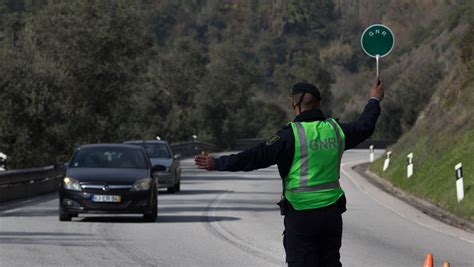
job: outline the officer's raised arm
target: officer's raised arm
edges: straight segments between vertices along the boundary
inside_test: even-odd
[[[380,104],[384,97],[384,86],[377,76],[372,86],[369,90],[369,99],[363,111],[358,120],[350,123],[339,123],[346,137],[345,142],[345,150],[353,148],[371,136],[374,132],[376,123],[381,111]]]

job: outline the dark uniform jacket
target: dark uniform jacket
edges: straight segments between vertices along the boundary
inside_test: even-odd
[[[221,171],[251,171],[256,169],[265,168],[277,164],[282,179],[288,175],[294,158],[294,145],[295,141],[291,126],[288,125],[277,132],[278,133],[267,141],[249,149],[239,153],[220,157],[215,160],[215,169]],[[372,135],[375,129],[375,125],[381,111],[380,105],[378,99],[370,99],[366,105],[363,112],[358,120],[350,123],[339,123],[345,135],[345,150],[352,149]],[[326,118],[318,108],[313,110],[305,111],[295,117],[294,122],[308,122],[312,121],[325,120]]]

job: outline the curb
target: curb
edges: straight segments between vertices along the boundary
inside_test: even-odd
[[[412,206],[420,210],[424,213],[442,222],[469,232],[474,234],[474,223],[466,219],[460,217],[444,209],[433,203],[406,192],[395,186],[387,180],[381,178],[377,175],[369,170],[368,169],[369,163],[364,163],[353,167],[353,170],[357,172],[369,182],[384,191],[402,200]]]

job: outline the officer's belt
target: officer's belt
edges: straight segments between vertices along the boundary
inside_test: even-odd
[[[301,186],[297,188],[293,189],[289,189],[288,191],[293,192],[305,192],[318,191],[322,190],[335,189],[340,188],[340,184],[338,180],[336,181],[330,182],[316,185],[310,186]]]

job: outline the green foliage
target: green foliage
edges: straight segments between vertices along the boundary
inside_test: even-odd
[[[332,33],[333,28],[331,26],[335,18],[334,8],[334,4],[332,1],[318,0],[290,0],[288,3],[287,10],[286,29],[288,33],[309,34],[313,34],[321,38],[328,38]]]
[[[250,129],[247,122],[252,116],[254,109],[252,86],[255,82],[257,78],[255,69],[248,69],[240,51],[230,43],[224,43],[212,48],[210,58],[211,62],[207,67],[207,74],[203,79],[201,86],[202,90],[200,95],[198,104],[201,116],[201,124],[207,126],[204,131],[204,135],[217,142],[219,146],[229,147],[236,138],[247,134],[251,136],[256,136],[258,132],[254,129]]]
[[[408,1],[386,0],[387,7],[382,13],[378,4],[367,6],[365,1],[355,3],[319,0],[261,1],[157,1],[94,0],[72,1],[24,0],[0,0],[0,39],[2,60],[0,66],[0,150],[8,154],[14,167],[38,166],[65,159],[78,144],[93,142],[119,142],[133,138],[153,138],[158,135],[172,142],[189,140],[193,133],[206,140],[228,148],[236,138],[268,137],[293,116],[290,106],[290,88],[295,82],[307,81],[317,85],[323,95],[322,110],[327,115],[334,115],[344,121],[356,118],[364,104],[373,71],[373,61],[361,53],[359,39],[361,31],[370,21],[386,19],[396,27],[401,52],[395,50],[392,59],[383,60],[384,80],[393,93],[388,93],[377,135],[386,138],[396,138],[412,126],[418,114],[428,102],[434,89],[446,70],[439,62],[421,60],[418,55],[426,39],[431,42],[431,58],[437,58],[445,50],[450,51],[455,44],[434,45],[433,35],[440,35],[447,26],[437,9],[451,4],[421,4],[409,9]],[[453,4],[449,25],[461,25],[467,16],[458,4]],[[434,18],[422,15],[433,10]],[[342,85],[334,86],[334,82],[343,80]],[[416,45],[409,41],[411,37],[416,38]],[[415,17],[418,22],[408,25]],[[469,50],[462,54],[469,58]]]
[[[199,85],[206,72],[206,65],[208,61],[202,50],[196,42],[189,38],[181,38],[176,40],[168,50],[162,52],[151,62],[150,67],[146,76],[145,90],[137,104],[143,106],[142,124],[147,125],[148,120],[147,136],[149,137],[156,133],[162,137],[172,141],[188,140],[198,130],[197,119],[195,112],[197,106],[196,99],[199,89]]]
[[[474,115],[473,73],[472,40],[474,33],[474,19],[464,35],[461,50],[462,61],[458,60],[457,64],[451,67],[445,79],[441,81],[435,92],[433,97],[428,106],[423,112],[423,116],[418,117],[417,124],[402,136],[393,148],[391,164],[386,173],[382,172],[383,159],[380,159],[370,166],[371,170],[390,180],[394,185],[425,199],[429,200],[450,211],[469,220],[474,220],[474,182],[472,178],[474,171],[474,125],[471,120]],[[460,162],[463,166],[464,180],[464,200],[457,204],[454,166]],[[410,152],[414,152],[414,174],[410,179],[406,178],[406,155]],[[441,75],[432,69],[427,69],[426,73],[434,73],[433,77]],[[468,9],[465,14],[472,14],[472,9]],[[422,85],[422,81],[413,84]],[[419,96],[427,97],[430,94]]]
[[[468,131],[464,131],[460,134],[447,131],[433,135],[428,138],[417,138],[417,142],[411,146],[399,147],[392,155],[390,166],[386,173],[382,173],[383,157],[377,161],[369,168],[383,177],[387,177],[394,185],[420,197],[435,202],[440,206],[453,212],[458,215],[470,220],[474,220],[474,182],[471,175],[474,173],[474,155],[472,152],[474,149],[474,129]],[[461,203],[457,203],[454,166],[459,162],[463,163],[465,198]],[[414,175],[408,179],[406,176],[406,155],[410,152],[414,152]],[[400,141],[405,143],[409,142],[406,137]]]
[[[24,25],[17,34],[18,38],[9,41],[15,45],[6,47],[4,64],[2,70],[0,98],[2,102],[0,108],[2,117],[0,141],[6,152],[12,159],[13,167],[42,165],[63,159],[78,144],[92,142],[108,142],[122,137],[122,130],[132,116],[129,97],[136,89],[137,76],[146,68],[144,59],[153,39],[147,33],[142,14],[138,7],[119,1],[111,1],[91,2],[80,1],[68,3],[62,2],[48,4],[40,10],[25,14],[22,21]]]

